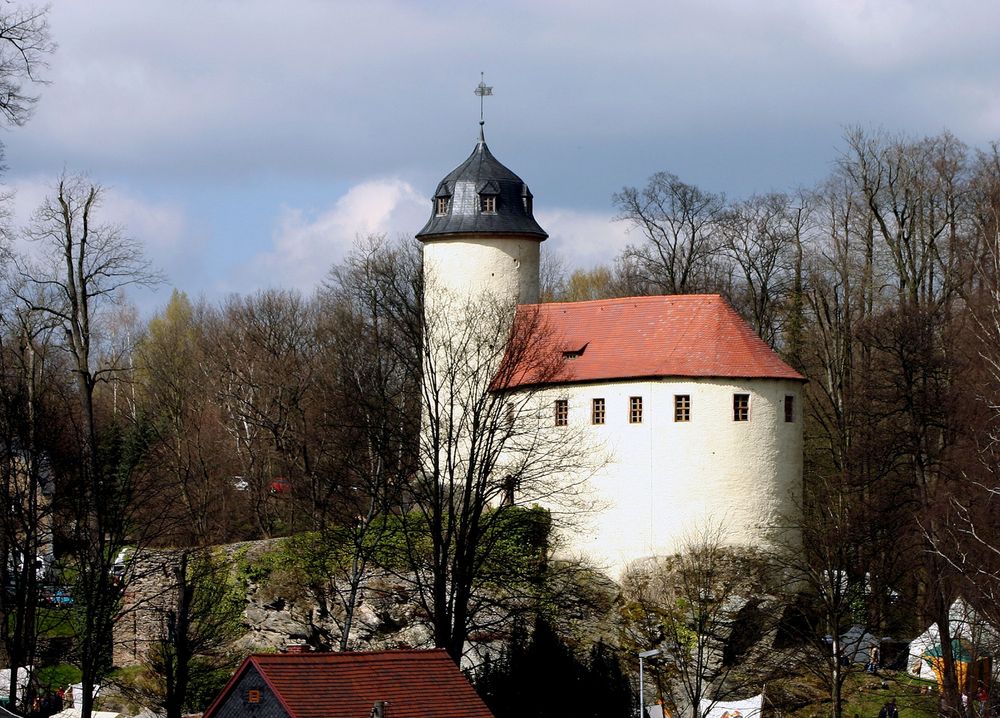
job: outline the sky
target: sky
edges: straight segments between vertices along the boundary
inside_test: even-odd
[[[918,137],[949,130],[974,148],[1000,139],[1000,4],[991,0],[836,0],[675,0],[596,2],[541,0],[493,2],[262,0],[55,0],[48,16],[56,43],[34,115],[26,125],[1,132],[8,168],[3,180],[15,193],[16,220],[24,224],[63,172],[83,172],[107,189],[100,216],[139,240],[166,280],[155,294],[144,293],[134,299],[147,314],[165,303],[172,287],[211,301],[272,286],[311,292],[362,235],[412,236],[426,222],[437,182],[470,154],[478,137],[480,72],[495,93],[485,99],[486,139],[496,157],[523,178],[533,191],[536,217],[551,236],[541,249],[571,270],[609,262],[635,237],[615,216],[611,195],[625,186],[641,186],[656,171],[671,171],[693,185],[733,197],[813,185],[833,170],[846,128],[858,126]]]

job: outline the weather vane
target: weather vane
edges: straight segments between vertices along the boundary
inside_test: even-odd
[[[485,85],[484,77],[484,73],[481,72],[481,81],[475,90],[475,94],[480,97],[481,107],[481,114],[480,125],[484,124],[484,100],[485,96],[493,96],[493,87]]]

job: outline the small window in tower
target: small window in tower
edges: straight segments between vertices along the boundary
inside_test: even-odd
[[[568,425],[568,399],[559,399],[555,401],[555,425],[560,427]]]
[[[592,424],[599,425],[605,424],[606,405],[604,398],[594,398],[592,401]]]
[[[794,422],[794,395],[786,395],[784,398],[784,419],[786,423],[790,423]]]
[[[690,395],[675,395],[674,399],[675,409],[675,422],[689,422],[691,405]]]
[[[484,213],[496,213],[496,196],[492,195],[481,195],[481,211]]]
[[[733,395],[733,419],[737,422],[744,422],[749,421],[749,412],[750,394],[737,393]]]
[[[642,397],[632,396],[629,401],[629,423],[634,424],[642,423],[642,412],[643,408],[642,401]]]
[[[438,197],[436,200],[436,215],[442,215],[446,214],[448,210],[448,206],[449,202],[448,197]]]
[[[531,214],[532,212],[532,197],[529,195],[523,197],[523,202],[526,213]]]

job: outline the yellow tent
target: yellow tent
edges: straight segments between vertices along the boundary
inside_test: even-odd
[[[992,671],[992,661],[990,656],[982,653],[977,653],[976,649],[965,639],[957,638],[952,640],[952,653],[954,658],[956,678],[959,687],[967,694],[974,694],[980,685],[988,688]],[[939,690],[943,688],[943,668],[942,647],[940,644],[923,653],[921,657],[932,668],[938,683]]]

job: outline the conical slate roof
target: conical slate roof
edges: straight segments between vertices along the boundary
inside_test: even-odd
[[[532,213],[532,196],[526,184],[515,174],[496,159],[487,146],[481,129],[479,142],[470,156],[440,182],[434,196],[431,217],[416,237],[423,241],[463,234],[526,235],[543,241],[548,235],[535,220]],[[493,211],[489,211],[488,201],[482,199],[493,197]],[[438,211],[442,208],[440,200],[445,200],[443,213]]]

